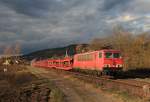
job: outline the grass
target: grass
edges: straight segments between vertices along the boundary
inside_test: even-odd
[[[103,91],[104,93],[112,95],[114,97],[115,97],[119,100],[120,99],[121,101],[122,102],[150,102],[150,100],[146,99],[143,99],[137,96],[132,95],[125,91],[118,90],[118,89],[114,87],[107,89],[109,88],[104,88],[106,87],[102,84],[98,83],[92,83],[94,87]],[[83,82],[88,83],[90,83],[84,80],[82,80]],[[119,102],[121,102],[119,101],[117,101]]]
[[[139,97],[132,95],[125,91],[123,91],[116,89],[102,89],[103,91],[109,94],[114,95],[112,96],[122,100],[122,102],[149,102],[148,99],[143,99]]]
[[[53,102],[66,102],[64,93],[50,80],[48,78],[47,81],[48,85],[52,91],[50,95],[50,101]]]
[[[16,73],[14,72],[10,73],[12,72],[6,72],[8,73],[4,73],[3,78],[3,79],[7,80],[10,84],[16,87],[20,86],[24,84],[26,84],[34,80],[35,78],[36,80],[35,75],[34,77],[31,73],[27,72]]]
[[[57,88],[53,89],[50,96],[51,102],[65,102],[65,97],[63,93]]]

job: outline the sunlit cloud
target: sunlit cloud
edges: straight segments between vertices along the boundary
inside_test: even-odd
[[[135,20],[137,18],[135,16],[127,15],[126,15],[122,17],[122,21],[128,21]]]

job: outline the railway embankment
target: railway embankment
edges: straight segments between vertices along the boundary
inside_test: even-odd
[[[149,82],[142,79],[128,78],[130,77],[125,78],[125,77],[122,79],[109,79],[111,78],[107,76],[103,76],[99,77],[93,76],[89,74],[78,73],[74,72],[67,72],[63,71],[63,72],[74,75],[74,77],[78,78],[84,81],[89,83],[93,83],[93,84],[102,88],[103,89],[110,90],[114,90],[118,91],[118,90],[123,93],[128,93],[128,95],[142,98],[143,99],[148,99],[149,101],[150,97],[150,84]]]

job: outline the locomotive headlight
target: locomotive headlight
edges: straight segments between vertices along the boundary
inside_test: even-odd
[[[116,67],[123,67],[123,65],[121,64],[117,64]]]
[[[122,63],[121,65],[120,63],[120,67],[123,67]]]

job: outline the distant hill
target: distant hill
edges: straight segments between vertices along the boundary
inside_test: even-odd
[[[66,55],[66,50],[69,56],[71,56],[77,53],[76,51],[76,47],[79,45],[75,44],[74,45],[70,45],[65,47],[55,48],[42,50],[34,52],[28,54],[23,56],[25,59],[31,60],[36,58],[37,59],[45,59],[53,57],[64,56]],[[87,44],[83,44],[81,45],[86,45],[87,47]]]

